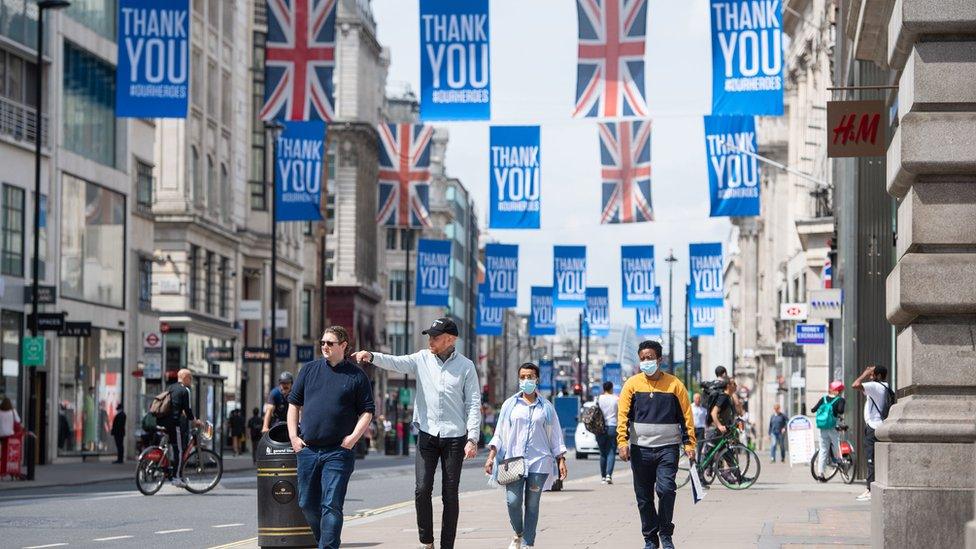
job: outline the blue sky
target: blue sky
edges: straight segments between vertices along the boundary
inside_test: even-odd
[[[688,243],[693,242],[724,242],[731,226],[726,218],[709,218],[708,191],[702,117],[710,108],[711,90],[708,4],[707,0],[649,0],[646,58],[646,95],[652,121],[652,199],[656,218],[655,222],[624,225],[600,225],[600,158],[596,121],[570,118],[575,93],[577,32],[576,5],[572,0],[490,0],[492,122],[437,123],[451,131],[445,166],[449,175],[459,178],[473,194],[483,227],[487,222],[488,186],[488,137],[490,124],[537,124],[541,126],[542,197],[541,230],[491,230],[490,235],[499,242],[520,245],[519,312],[528,313],[530,286],[551,284],[553,244],[588,245],[588,285],[609,287],[612,323],[634,325],[634,311],[620,307],[620,244],[651,244],[655,246],[659,284],[667,300],[667,268],[663,260],[671,247],[679,260],[674,269],[675,325],[684,322],[683,287],[688,279]],[[391,49],[390,84],[407,83],[419,94],[419,8],[417,0],[372,0],[380,42]],[[578,311],[561,309],[557,321],[574,323]]]

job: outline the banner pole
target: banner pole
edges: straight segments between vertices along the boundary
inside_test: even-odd
[[[728,142],[724,142],[721,146],[733,151],[752,157],[760,161],[814,183],[822,187],[831,187],[828,182],[815,177],[763,156],[751,151],[740,148]]]

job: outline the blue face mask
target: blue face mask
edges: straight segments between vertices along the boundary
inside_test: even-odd
[[[644,374],[649,375],[654,375],[658,370],[658,360],[647,360],[645,361],[641,361],[639,365],[640,369]]]
[[[532,379],[524,379],[519,381],[519,386],[520,390],[524,393],[531,393],[535,392],[537,385],[536,380]]]

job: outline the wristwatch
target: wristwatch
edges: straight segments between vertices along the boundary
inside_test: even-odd
[[[470,438],[466,441],[475,445],[476,447],[478,444],[478,440],[476,439],[472,439]]]

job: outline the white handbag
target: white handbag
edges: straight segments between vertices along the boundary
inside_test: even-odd
[[[523,456],[519,456],[498,462],[497,483],[500,485],[505,486],[522,479],[526,477],[526,462]]]

